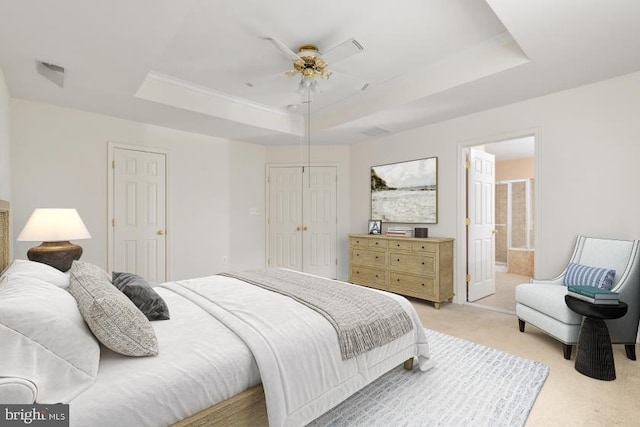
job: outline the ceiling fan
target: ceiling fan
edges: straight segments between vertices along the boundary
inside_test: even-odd
[[[323,55],[315,44],[304,44],[300,46],[297,53],[292,50],[276,38],[268,37],[263,39],[270,42],[288,59],[292,61],[292,68],[284,73],[289,77],[300,75],[301,79],[297,91],[302,92],[307,89],[318,93],[319,89],[316,78],[328,79],[336,70],[329,71],[329,65],[348,58],[363,51],[363,47],[355,38],[350,38],[330,49]],[[362,90],[368,86],[365,84]]]

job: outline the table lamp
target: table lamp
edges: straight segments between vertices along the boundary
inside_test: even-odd
[[[62,209],[36,208],[32,214],[18,237],[16,241],[42,241],[43,243],[28,250],[27,254],[28,260],[44,263],[56,268],[61,271],[65,272],[70,269],[73,260],[78,260],[81,256],[83,251],[81,246],[69,242],[69,240],[87,239],[91,237],[76,209]]]

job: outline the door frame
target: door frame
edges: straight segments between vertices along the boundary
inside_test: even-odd
[[[170,245],[171,239],[170,206],[170,167],[169,169],[170,161],[169,151],[152,147],[118,143],[116,142],[107,142],[108,158],[107,167],[108,171],[107,208],[107,268],[110,273],[113,269],[114,261],[114,254],[113,252],[115,248],[113,232],[114,204],[114,168],[112,167],[115,155],[114,154],[115,149],[122,149],[147,153],[157,154],[161,154],[165,156],[165,212],[166,225],[165,229],[169,231],[165,235],[165,280],[170,281]]]
[[[270,209],[269,186],[269,172],[271,168],[294,167],[336,167],[336,179],[339,180],[340,172],[339,163],[321,162],[314,163],[300,162],[294,162],[292,163],[267,163],[265,166],[265,257],[264,262],[267,267],[269,266],[268,261],[270,257],[270,232],[269,215]],[[338,203],[340,198],[339,195],[339,184],[336,180],[336,213],[337,217],[336,228],[336,258],[337,262],[336,267],[336,275],[338,280],[340,280],[340,253],[339,236],[338,232],[339,228],[339,208]]]
[[[540,191],[544,180],[540,173],[541,146],[543,146],[539,130],[535,128],[527,128],[508,132],[470,139],[457,142],[456,164],[457,178],[456,236],[454,283],[454,302],[460,304],[474,304],[467,302],[467,290],[466,277],[467,257],[466,226],[465,222],[467,197],[466,182],[465,154],[466,148],[482,145],[501,142],[513,139],[530,136],[534,136],[535,152],[534,159],[535,163],[534,170],[536,181],[536,191],[534,191],[534,219],[535,223],[534,238],[537,247],[541,239],[543,224],[541,214]],[[539,251],[534,251],[534,275],[539,266],[542,258]]]

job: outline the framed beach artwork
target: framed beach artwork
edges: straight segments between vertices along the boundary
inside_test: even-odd
[[[436,224],[438,219],[437,157],[427,158],[409,161],[376,166],[371,167],[371,219],[380,220],[386,222]]]

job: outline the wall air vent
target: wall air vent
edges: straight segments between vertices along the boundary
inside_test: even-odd
[[[360,132],[368,136],[375,137],[383,135],[390,134],[391,132],[392,131],[383,128],[377,127],[370,127]]]
[[[62,88],[64,84],[65,71],[64,67],[51,63],[44,61],[36,60],[36,64],[37,72],[44,77],[58,86]]]

